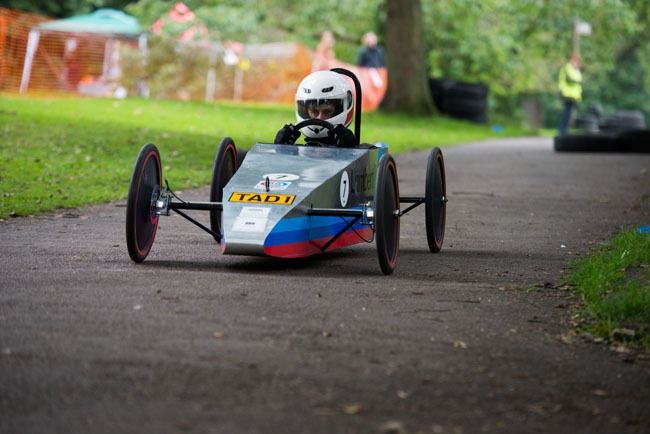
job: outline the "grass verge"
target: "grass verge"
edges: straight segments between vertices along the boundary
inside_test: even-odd
[[[578,327],[581,332],[591,334],[596,340],[612,343],[623,343],[629,346],[650,350],[650,232],[639,229],[629,229],[621,232],[591,253],[572,262],[570,271],[565,277],[567,281],[581,298],[583,302],[577,316]]]
[[[176,190],[210,184],[213,156],[221,139],[228,136],[233,138],[238,148],[248,149],[257,142],[271,142],[278,129],[286,123],[295,121],[294,108],[289,105],[279,105],[227,102],[209,103],[132,99],[120,100],[88,98],[0,95],[0,219],[12,216],[23,216],[61,208],[68,208],[125,198],[134,162],[141,147],[146,143],[155,143],[161,152],[163,175]],[[373,143],[381,141],[389,145],[391,153],[396,153],[498,137],[526,135],[532,133],[516,127],[506,127],[503,133],[494,133],[488,125],[478,125],[440,117],[416,117],[373,112],[363,114],[361,135],[364,142]]]

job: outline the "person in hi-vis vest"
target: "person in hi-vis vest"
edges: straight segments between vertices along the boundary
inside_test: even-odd
[[[580,101],[582,96],[582,75],[580,71],[580,57],[576,54],[572,54],[569,60],[560,70],[558,77],[558,84],[560,96],[563,102],[564,108],[558,129],[558,134],[563,135],[567,133],[569,126],[572,114],[577,105]]]

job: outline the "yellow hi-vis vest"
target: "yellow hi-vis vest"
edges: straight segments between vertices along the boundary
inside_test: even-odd
[[[560,70],[558,80],[558,85],[560,93],[563,98],[572,99],[578,102],[581,100],[582,88],[581,84],[582,78],[581,72],[569,62]]]

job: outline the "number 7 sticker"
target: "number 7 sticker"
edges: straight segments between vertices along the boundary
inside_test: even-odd
[[[341,176],[340,183],[340,202],[342,207],[346,207],[348,201],[350,188],[349,183],[349,177],[348,172],[344,171]]]

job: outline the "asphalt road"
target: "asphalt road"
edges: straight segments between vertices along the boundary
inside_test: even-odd
[[[570,335],[571,306],[576,302],[562,285],[561,275],[571,260],[621,229],[650,223],[650,155],[554,153],[550,139],[528,138],[492,141],[444,149],[449,197],[446,236],[441,254],[428,253],[422,209],[403,217],[399,260],[395,274],[385,277],[379,269],[374,244],[354,246],[302,261],[220,255],[212,238],[177,216],[162,219],[152,252],[143,264],[133,264],[128,257],[124,235],[123,202],[63,211],[35,218],[10,219],[0,225],[0,434],[54,433],[213,433],[236,434],[273,433],[650,433],[650,357],[617,351]],[[402,195],[423,195],[427,152],[396,155]],[[182,193],[186,199],[208,200],[207,188]]]

